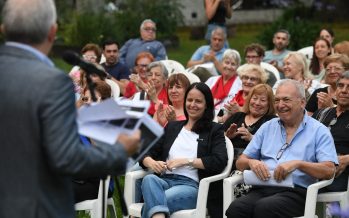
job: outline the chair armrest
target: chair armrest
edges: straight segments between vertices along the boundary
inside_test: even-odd
[[[127,205],[129,205],[133,203],[135,203],[136,185],[136,180],[139,179],[140,179],[149,174],[153,172],[152,171],[139,170],[135,171],[127,172],[125,176],[124,189],[124,197]]]
[[[226,179],[227,174],[224,170],[222,173],[208,177],[201,179],[199,186],[196,209],[197,209],[197,217],[206,217],[206,212],[207,202],[209,187],[211,183],[216,181],[223,180],[225,177]]]
[[[243,183],[243,174],[240,172],[239,174],[235,174],[223,180],[223,207],[224,211],[226,211],[231,203],[232,202],[235,200],[234,189],[236,186],[237,185]],[[226,217],[225,214],[224,217]]]
[[[332,178],[328,180],[323,180],[315,183],[311,185],[307,188],[307,192],[305,206],[304,217],[308,218],[309,217],[315,217],[316,203],[317,196],[318,194],[318,190],[326,186],[330,185],[333,181],[334,178]]]

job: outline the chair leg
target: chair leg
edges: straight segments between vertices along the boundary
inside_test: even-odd
[[[114,204],[109,204],[108,206],[110,214],[110,217],[113,218],[117,218],[116,209]]]

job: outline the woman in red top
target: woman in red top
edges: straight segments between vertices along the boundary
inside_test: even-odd
[[[160,61],[156,61],[149,64],[147,70],[147,83],[145,83],[143,88],[145,89],[140,92],[135,93],[133,99],[138,100],[149,100],[151,101],[151,105],[147,113],[153,116],[155,112],[155,105],[157,105],[161,103],[166,104],[168,104],[168,100],[167,96],[166,85],[168,76],[168,72],[166,68]]]
[[[245,102],[246,97],[249,95],[251,89],[255,86],[259,84],[265,84],[268,78],[268,76],[264,70],[258,65],[252,64],[248,64],[243,67],[243,68],[238,70],[238,73],[240,78],[242,82],[242,88],[229,103],[224,106],[226,112],[223,116],[222,120],[221,121],[223,122],[229,117],[233,114],[241,110]]]
[[[130,76],[130,81],[126,87],[124,95],[125,98],[130,98],[137,92],[143,90],[144,83],[148,82],[147,81],[147,76],[146,74],[148,65],[155,60],[152,54],[148,52],[139,52],[135,60],[135,66],[133,72]]]

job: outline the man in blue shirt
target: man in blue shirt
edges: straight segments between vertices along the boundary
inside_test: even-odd
[[[210,45],[205,45],[198,48],[194,53],[189,61],[188,60],[187,66],[188,68],[196,65],[203,64],[209,62],[213,63],[215,67],[218,72],[222,72],[222,66],[220,62],[222,61],[223,54],[226,49],[224,46],[224,44],[226,40],[226,35],[225,30],[220,27],[216,27],[212,32],[211,37],[211,41]]]
[[[111,79],[119,85],[121,94],[123,95],[125,91],[127,85],[129,81],[130,72],[126,65],[120,63],[119,58],[119,45],[116,41],[112,40],[107,40],[103,43],[102,47],[103,51],[103,55],[105,56],[105,63],[101,63],[107,73],[113,77],[108,78]]]
[[[128,40],[120,49],[120,62],[124,64],[132,71],[135,64],[135,60],[137,55],[141,52],[148,52],[152,54],[157,61],[166,59],[167,57],[166,50],[164,46],[161,42],[156,40],[156,26],[155,22],[150,19],[145,19],[142,23],[140,27],[140,38],[132,39]]]
[[[304,109],[305,105],[305,93],[303,85],[294,80],[287,79],[281,81],[275,96],[275,108],[279,116],[265,123],[257,132],[243,153],[239,158],[236,163],[237,168],[242,171],[249,169],[253,171],[259,179],[266,181],[272,177],[277,181],[281,182],[288,176],[292,176],[295,188],[277,187],[253,187],[250,193],[236,200],[231,204],[226,212],[227,217],[295,217],[303,215],[304,211],[306,195],[306,187],[320,179],[329,179],[334,175],[335,169],[335,164],[338,164],[334,143],[331,135],[328,129],[320,123],[306,114]]]

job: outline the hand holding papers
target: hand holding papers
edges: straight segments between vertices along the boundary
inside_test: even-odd
[[[141,130],[141,135],[142,147],[141,149],[142,153],[146,152],[161,136],[163,133],[163,128],[148,115],[147,111],[150,105],[150,101],[122,100],[116,102],[112,99],[109,99],[93,105],[81,107],[78,111],[78,117],[77,121],[79,133],[96,140],[109,144],[114,144],[116,141],[120,133],[131,134],[137,130]]]
[[[292,174],[289,174],[286,178],[286,179],[280,182],[278,182],[273,178],[274,172],[272,171],[270,171],[271,178],[265,181],[259,179],[253,171],[249,170],[245,170],[243,173],[244,180],[245,184],[249,185],[264,186],[270,186],[289,187],[294,187],[293,181]]]

